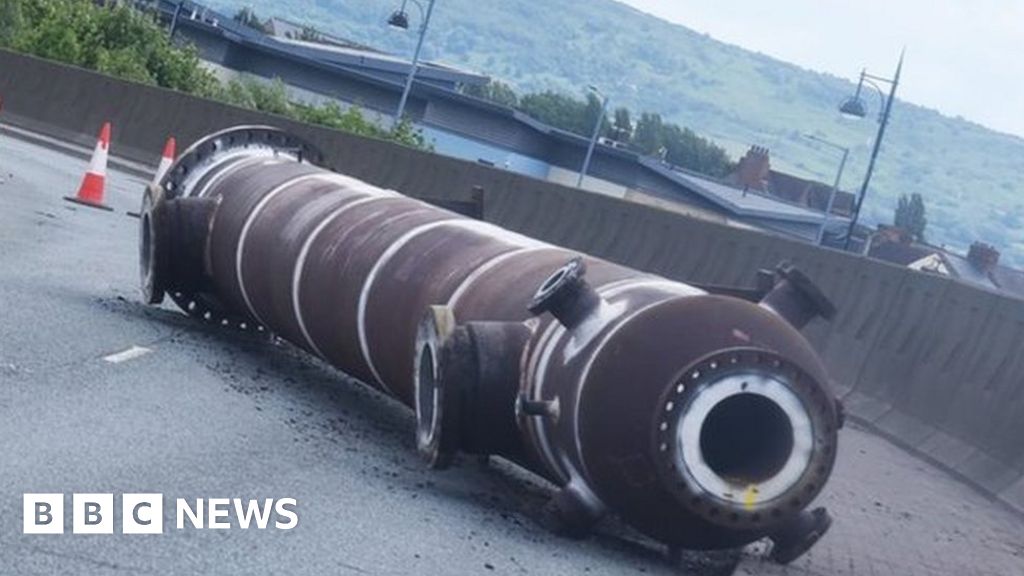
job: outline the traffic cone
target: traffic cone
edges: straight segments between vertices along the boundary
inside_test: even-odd
[[[111,130],[110,122],[106,122],[102,127],[90,164],[75,197],[63,197],[68,201],[95,208],[106,210],[113,210],[103,203],[104,189]]]
[[[156,172],[152,184],[158,185],[170,168],[174,161],[176,153],[176,142],[174,137],[170,137],[166,142],[159,165]]]

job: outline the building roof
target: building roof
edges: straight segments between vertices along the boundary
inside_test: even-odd
[[[758,192],[747,190],[676,168],[670,170],[672,177],[683,182],[709,200],[740,216],[776,219],[783,219],[802,222],[819,223],[823,221],[823,213],[814,211],[794,203],[785,202]]]
[[[408,73],[411,64],[408,59],[378,51],[354,46],[344,46],[277,37],[271,38],[267,37],[268,41],[280,43],[285,49],[293,51],[298,55],[344,66],[357,66],[404,75]],[[459,84],[484,84],[490,80],[487,76],[463,70],[436,62],[421,62],[417,71],[417,76],[423,78],[434,78]]]
[[[942,251],[941,255],[954,276],[975,285],[984,287],[993,290],[999,290],[999,286],[994,283],[987,272],[978,269],[965,257],[950,252]]]
[[[911,263],[906,266],[915,270],[943,275],[952,275],[950,270],[941,254],[937,253],[932,253],[925,257]]]
[[[1024,271],[1001,265],[986,266],[973,263],[969,257],[938,247],[923,243],[911,242],[908,236],[895,228],[886,226],[874,233],[868,256],[921,271],[945,275],[959,279],[972,285],[1018,297],[1024,297]]]
[[[1004,291],[1020,296],[1024,297],[1024,271],[1003,266],[998,266],[989,274],[992,281]]]
[[[818,181],[810,180],[772,169],[770,172],[768,192],[773,195],[796,203],[805,205],[815,210],[824,212],[827,207],[832,190],[832,186]],[[855,194],[837,189],[832,208],[832,213],[843,216],[852,216]]]
[[[330,35],[323,35],[329,42],[311,42],[284,36],[284,31],[279,35],[268,35],[236,21],[232,18],[197,3],[185,1],[179,19],[179,25],[204,27],[221,34],[235,42],[251,46],[257,46],[287,54],[293,58],[305,61],[314,60],[333,65],[391,74],[407,75],[412,64],[409,60]],[[484,84],[490,80],[488,76],[439,63],[420,60],[416,78],[456,84]],[[177,10],[177,3],[170,0],[159,0],[159,9],[169,17]],[[277,19],[277,28],[282,28],[281,21],[301,30],[300,25]],[[271,20],[272,30],[276,20]]]
[[[403,59],[360,46],[323,45],[291,39],[283,39],[271,37],[195,3],[185,1],[181,25],[197,28],[253,50],[274,54],[279,57],[353,78],[386,89],[401,91],[402,83],[369,73],[368,68],[392,72],[410,65]],[[664,177],[721,208],[731,216],[773,220],[781,223],[816,224],[823,220],[823,213],[765,194],[746,192],[738,188],[661,162],[630,150],[599,144],[597,154],[635,163]],[[439,75],[450,80],[466,77],[469,73],[434,64],[419,69],[411,95],[426,100],[444,100],[485,113],[510,118],[545,136],[581,149],[588,147],[589,139],[543,123],[515,109],[458,92],[433,83],[419,80]],[[177,4],[167,0],[160,0],[161,10],[173,11]]]
[[[744,189],[756,190],[797,205],[808,207],[819,212],[825,212],[828,207],[829,199],[832,195],[832,185],[777,171],[771,168],[770,151],[767,147],[753,145],[740,159],[728,180],[735,185]],[[830,213],[847,217],[852,215],[855,196],[848,192],[836,190]]]
[[[893,263],[902,266],[908,266],[925,258],[940,252],[940,250],[926,245],[898,242],[876,242],[872,244],[868,255],[873,258]]]
[[[307,30],[312,30],[320,43],[357,48],[370,52],[382,52],[370,46],[369,46],[319,30],[313,27],[294,22],[284,18],[273,16],[267,22],[270,34],[277,38],[296,39],[300,39]]]

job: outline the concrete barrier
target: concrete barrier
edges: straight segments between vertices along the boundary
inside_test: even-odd
[[[166,90],[124,82],[95,73],[0,50],[0,93],[5,105],[1,121],[89,146],[102,121],[114,123],[113,153],[138,162],[155,163],[166,137],[173,134],[183,145],[213,130],[244,123],[276,125],[305,137],[325,151],[328,165],[364,180],[414,196],[466,201],[475,185],[484,187],[484,219],[530,235],[682,281],[725,284],[752,284],[757,270],[790,259],[821,284],[840,309],[832,323],[814,321],[805,331],[826,361],[851,415],[1024,513],[1024,315],[1024,302],[939,277],[754,231],[734,228],[578,190],[500,170],[221,104]]]

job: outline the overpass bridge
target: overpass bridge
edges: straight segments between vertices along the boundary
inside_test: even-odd
[[[0,284],[3,327],[0,367],[5,492],[142,489],[172,493],[290,492],[313,504],[285,555],[271,535],[170,535],[151,547],[128,538],[40,540],[20,535],[18,498],[3,500],[0,565],[12,573],[271,571],[302,559],[311,571],[404,572],[674,572],[611,526],[594,541],[570,545],[531,529],[545,486],[505,465],[430,475],[416,462],[409,418],[392,403],[355,386],[337,385],[339,374],[283,345],[191,323],[171,311],[145,309],[136,300],[136,223],[120,213],[137,207],[146,169],[171,131],[185,141],[217,123],[252,120],[251,113],[68,69],[76,82],[46,81],[30,86],[10,86],[6,67],[0,83],[6,106],[0,134]],[[805,331],[825,357],[852,416],[833,480],[822,497],[839,519],[820,547],[787,569],[764,563],[755,549],[742,552],[738,573],[853,574],[1015,574],[1024,570],[1019,511],[1024,494],[1021,476],[1021,302],[957,283],[752,232],[731,230],[510,175],[308,127],[290,126],[319,140],[334,164],[372,182],[422,196],[464,201],[474,186],[484,186],[484,218],[514,229],[670,277],[702,282],[751,283],[753,270],[784,257],[798,261],[838,302],[841,314],[832,324],[814,323]],[[90,140],[102,118],[114,119],[125,161],[110,173],[109,201],[120,214],[96,214],[59,201],[76,187],[86,160],[74,143]],[[74,112],[61,109],[61,98],[31,98],[47,85],[59,86],[87,106]],[[149,352],[118,362],[106,360],[137,345]],[[694,558],[691,570],[697,574],[718,560]],[[509,485],[524,498],[510,499]]]

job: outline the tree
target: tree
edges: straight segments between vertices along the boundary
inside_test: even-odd
[[[620,107],[615,110],[611,133],[613,138],[618,141],[626,143],[631,141],[633,134],[633,126],[629,109],[624,107]]]
[[[633,142],[634,147],[640,152],[647,155],[657,155],[663,144],[662,136],[664,128],[661,116],[658,114],[643,112],[638,122],[634,133]]]
[[[615,110],[611,123],[605,117],[600,134],[631,145],[632,149],[644,155],[657,156],[674,165],[716,177],[723,177],[731,173],[735,165],[725,150],[709,140],[698,135],[688,128],[665,122],[659,114],[643,112],[634,127],[629,109],[621,106]],[[563,93],[551,91],[527,94],[520,99],[509,85],[496,81],[492,81],[484,85],[466,86],[463,90],[466,94],[512,106],[517,102],[520,110],[546,124],[589,138],[604,105],[594,93],[588,93],[585,102]]]
[[[528,94],[522,97],[519,108],[527,114],[540,121],[558,128],[581,135],[588,135],[592,125],[587,122],[588,108],[587,103],[564,94],[548,90],[543,92]]]
[[[733,169],[733,163],[725,150],[704,138],[698,135],[688,128],[682,128],[674,124],[664,124],[662,132],[662,141],[666,151],[666,161],[675,165],[716,177],[723,177],[729,174]]]
[[[495,80],[490,80],[484,84],[466,85],[463,89],[463,93],[472,96],[490,101],[503,106],[516,107],[519,105],[519,97],[511,86],[503,82]]]
[[[282,81],[258,82],[252,79],[231,82],[224,86],[201,64],[195,47],[172,44],[153,16],[134,9],[126,4],[101,5],[89,0],[0,0],[0,46],[98,71],[132,81],[173,89],[307,122],[325,125],[357,134],[387,140],[422,149],[430,149],[420,130],[405,121],[390,131],[363,117],[358,108],[350,107],[344,110],[336,103],[330,102],[314,106],[289,101],[286,87]],[[243,18],[259,22],[251,12]]]
[[[0,46],[125,78],[134,81],[209,96],[217,92],[220,86],[213,74],[200,65],[198,53],[193,47],[179,47],[172,44],[151,16],[125,5],[99,6],[89,0],[14,0],[18,10],[12,10],[5,3],[11,0],[0,0]]]
[[[919,241],[924,242],[927,223],[923,198],[919,193],[914,193],[909,196],[905,194],[901,195],[898,201],[894,216],[894,225],[906,231],[911,234]]]
[[[543,92],[529,94],[521,98],[519,108],[525,113],[547,124],[578,135],[589,138],[601,112],[603,106],[601,100],[594,94],[588,93],[586,100],[582,101],[566,94],[548,90]],[[600,134],[607,135],[610,129],[610,124],[606,117]]]
[[[659,156],[671,164],[716,177],[724,177],[732,171],[734,164],[726,151],[709,140],[698,135],[688,128],[684,128],[672,123],[665,123],[659,114],[643,113],[637,123],[632,143],[634,148],[642,154]]]
[[[270,29],[267,23],[261,20],[251,7],[243,7],[233,16],[233,20],[260,32],[266,34],[270,33]]]
[[[9,45],[16,32],[22,26],[21,4],[22,0],[0,0],[0,46]]]
[[[319,31],[315,27],[309,26],[303,26],[300,32],[297,36],[292,35],[292,33],[286,33],[286,37],[294,38],[303,41],[317,43],[322,43],[322,37]]]

